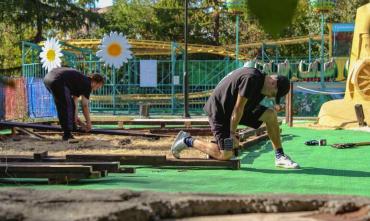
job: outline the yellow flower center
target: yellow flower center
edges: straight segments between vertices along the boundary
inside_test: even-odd
[[[121,46],[117,43],[113,43],[109,45],[107,50],[109,55],[115,57],[119,56],[120,55],[122,50]]]
[[[49,61],[54,61],[55,59],[55,57],[56,55],[54,50],[48,50],[46,56]]]

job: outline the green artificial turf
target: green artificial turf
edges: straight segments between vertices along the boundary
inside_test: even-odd
[[[283,125],[283,144],[285,152],[300,164],[302,168],[297,170],[290,170],[275,168],[274,163],[274,154],[270,141],[264,141],[246,151],[240,156],[242,163],[242,168],[236,171],[223,169],[197,168],[193,169],[185,168],[161,168],[139,167],[135,174],[111,174],[107,177],[99,180],[85,180],[75,184],[63,185],[47,185],[45,181],[24,182],[24,180],[18,180],[0,184],[0,187],[27,187],[39,189],[118,189],[147,190],[169,192],[196,192],[219,193],[247,194],[262,193],[324,194],[337,194],[370,196],[370,146],[339,150],[328,146],[324,147],[310,147],[303,144],[306,140],[315,139],[327,139],[328,144],[343,142],[357,142],[370,140],[370,133],[346,130],[315,130],[303,128],[289,128]]]

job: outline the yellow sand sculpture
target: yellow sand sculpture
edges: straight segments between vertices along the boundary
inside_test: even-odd
[[[369,3],[357,9],[354,33],[351,52],[350,61],[349,74],[347,79],[345,96],[344,99],[330,101],[323,104],[319,113],[319,124],[324,126],[335,127],[358,127],[357,119],[354,108],[355,104],[362,104],[366,121],[370,125],[370,39],[369,35],[370,29],[370,3]]]

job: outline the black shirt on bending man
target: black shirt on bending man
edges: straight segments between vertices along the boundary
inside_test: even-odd
[[[217,119],[224,121],[230,120],[237,98],[238,93],[241,97],[246,97],[248,100],[245,107],[245,112],[251,111],[256,108],[265,96],[260,93],[264,83],[265,75],[258,70],[259,69],[243,67],[233,71],[222,79],[216,87],[204,107],[204,111],[212,118]]]
[[[59,86],[63,85],[67,87],[72,95],[78,97],[82,95],[88,99],[89,99],[92,90],[91,85],[91,79],[80,72],[76,70],[71,68],[62,67],[60,68],[56,68],[51,71],[45,76],[44,81],[46,84],[51,85],[59,85]]]

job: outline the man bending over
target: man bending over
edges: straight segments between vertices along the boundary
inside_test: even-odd
[[[56,68],[51,71],[45,76],[44,81],[45,86],[53,96],[57,110],[59,121],[63,131],[63,140],[74,139],[71,132],[77,129],[77,125],[81,126],[86,132],[90,131],[92,127],[89,109],[89,101],[90,93],[102,87],[104,83],[104,78],[98,74],[93,74],[90,76],[86,76],[77,70],[70,68],[60,67],[62,68]],[[78,98],[81,96],[82,111],[86,121],[86,124],[81,121],[78,117]]]
[[[268,76],[260,72],[259,69],[243,67],[232,72],[222,79],[216,87],[205,105],[204,110],[208,116],[210,126],[217,143],[207,142],[191,137],[188,132],[180,131],[171,147],[171,151],[177,159],[181,151],[187,148],[195,148],[205,153],[218,160],[228,160],[233,157],[233,148],[239,147],[239,139],[236,133],[237,127],[240,124],[257,129],[264,122],[266,125],[268,134],[275,151],[275,164],[277,167],[290,168],[299,168],[298,164],[292,160],[284,153],[280,136],[280,131],[276,112],[281,110],[280,99],[288,93],[290,85],[287,77],[274,75]],[[259,104],[265,97],[277,99],[273,110]]]

